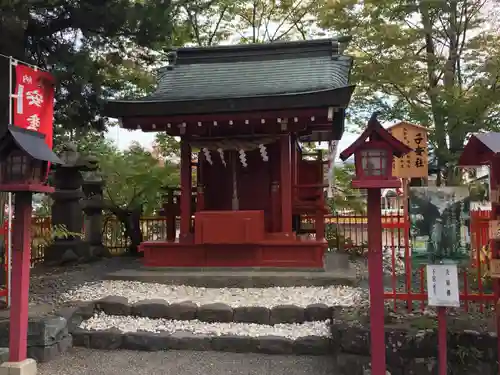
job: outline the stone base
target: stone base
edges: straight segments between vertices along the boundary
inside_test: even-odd
[[[90,261],[92,257],[89,244],[87,242],[76,239],[57,239],[56,241],[45,249],[44,263],[49,266],[57,266],[66,264],[86,262]]]
[[[20,362],[9,362],[3,363],[0,367],[0,375],[37,375],[37,364],[35,360],[31,359],[27,359]]]
[[[1,364],[8,361],[9,357],[9,348],[0,347],[0,364]]]

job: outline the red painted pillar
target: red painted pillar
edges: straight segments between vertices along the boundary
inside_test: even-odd
[[[181,185],[180,208],[180,238],[179,240],[183,242],[188,240],[190,232],[191,213],[192,195],[192,182],[191,159],[191,147],[187,140],[181,138],[180,152],[181,150]]]
[[[13,232],[12,261],[12,291],[10,317],[10,344],[9,348],[10,362],[20,362],[26,360],[27,356],[28,314],[28,300],[30,280],[31,230],[32,196],[31,192],[17,192],[15,195],[15,206],[13,226],[17,230]]]
[[[196,173],[197,179],[197,185],[196,206],[196,211],[198,212],[204,210],[205,207],[204,190],[203,165],[202,161],[198,157]]]
[[[291,173],[291,149],[290,134],[285,134],[280,136],[280,179],[281,201],[281,221],[282,225],[281,228],[282,232],[290,234],[292,233],[292,189],[291,182],[292,184]]]
[[[496,319],[497,341],[497,356],[500,361],[500,303],[499,305],[500,297],[500,279],[494,279],[493,285],[496,310]],[[495,190],[499,188],[500,172],[500,158],[494,156],[490,165],[490,190]],[[500,258],[500,247],[498,241],[490,240],[489,243],[491,251],[491,256],[496,259]],[[491,201],[491,207],[490,220],[498,220],[499,202],[495,202]],[[500,366],[499,364],[498,369],[500,375]]]
[[[319,194],[318,207],[315,217],[316,240],[320,241],[325,239],[325,215],[324,208],[325,204],[324,195],[324,191],[322,187],[317,188]],[[323,185],[324,179],[323,154],[321,150],[318,150],[317,155],[317,160],[319,164],[318,169],[319,167],[319,176],[321,176],[320,181],[319,179],[318,183]]]
[[[176,238],[176,214],[174,204],[174,192],[172,188],[168,188],[166,197],[167,201],[164,207],[166,217],[167,235],[167,241],[174,242]]]
[[[381,208],[381,188],[368,189],[368,243],[369,249],[368,260],[370,307],[371,350],[371,363],[373,375],[386,375],[385,343],[384,314],[384,297],[383,274],[382,239]]]

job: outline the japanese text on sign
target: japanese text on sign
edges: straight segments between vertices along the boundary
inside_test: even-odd
[[[428,173],[428,160],[427,137],[427,133],[425,127],[404,122],[401,122],[388,129],[391,134],[397,139],[413,149],[413,151],[400,158],[393,158],[393,176],[404,178],[410,178],[427,177]]]
[[[445,307],[460,307],[458,280],[458,272],[456,264],[441,264],[439,265],[427,265],[427,278],[428,302],[430,306]]]

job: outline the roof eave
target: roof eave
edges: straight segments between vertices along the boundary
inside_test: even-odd
[[[218,113],[239,112],[261,110],[292,109],[327,106],[346,108],[350,101],[356,85],[352,85],[339,88],[317,91],[301,93],[232,98],[171,101],[126,101],[122,100],[105,102],[103,108],[103,116],[114,118],[161,116],[176,116],[212,113]]]

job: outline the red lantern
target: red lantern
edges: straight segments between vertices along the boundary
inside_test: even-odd
[[[356,177],[352,181],[353,188],[396,188],[401,186],[400,180],[396,177],[392,175],[392,160],[394,156],[399,157],[404,155],[411,151],[410,148],[395,138],[386,130],[381,125],[374,116],[368,123],[368,126],[357,140],[340,154],[340,158],[344,161],[353,154],[355,158]]]

